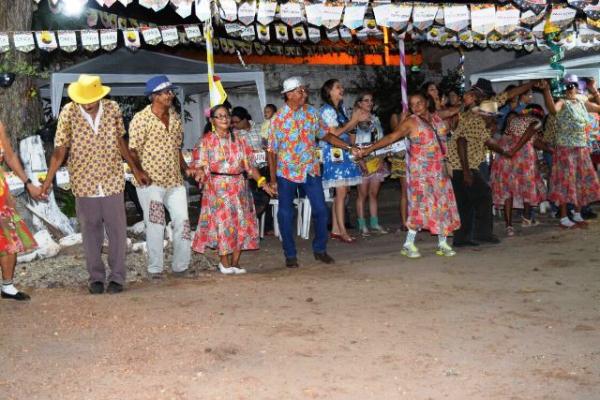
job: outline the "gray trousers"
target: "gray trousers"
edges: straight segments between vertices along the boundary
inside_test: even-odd
[[[101,256],[105,230],[108,237],[108,262],[110,269],[107,281],[113,281],[120,284],[124,284],[126,280],[126,268],[125,264],[126,254],[126,219],[123,193],[104,197],[76,197],[76,211],[81,228],[85,256],[90,282],[106,282],[106,269]]]

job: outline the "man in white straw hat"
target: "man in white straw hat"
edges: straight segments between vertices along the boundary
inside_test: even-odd
[[[72,101],[64,106],[59,116],[55,140],[55,148],[51,158],[48,174],[42,188],[46,194],[50,189],[51,183],[58,169],[68,155],[68,167],[72,190],[76,200],[76,210],[82,232],[84,252],[90,281],[89,290],[91,294],[99,294],[105,291],[106,271],[101,254],[105,229],[108,237],[108,262],[110,269],[106,290],[109,294],[122,292],[126,277],[125,257],[126,253],[126,221],[124,205],[124,182],[123,157],[127,161],[136,179],[146,182],[148,178],[144,171],[133,161],[123,136],[125,132],[121,111],[117,103],[103,98],[111,91],[109,87],[102,85],[100,77],[89,75],[80,75],[79,79],[68,86],[68,95]]]

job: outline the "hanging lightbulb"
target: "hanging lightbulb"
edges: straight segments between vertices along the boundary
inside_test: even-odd
[[[62,12],[65,16],[76,17],[82,14],[86,4],[86,0],[62,0],[63,5]]]

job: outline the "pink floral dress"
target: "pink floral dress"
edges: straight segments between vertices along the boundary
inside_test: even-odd
[[[436,129],[445,153],[445,145],[447,130],[446,124],[436,113],[431,116],[431,125],[415,115],[409,117],[414,119],[418,126],[417,132],[409,136],[410,144],[408,152],[409,156],[408,171],[408,213],[407,226],[414,230],[427,230],[432,234],[447,236],[460,227],[460,220],[451,181],[449,177],[443,172],[443,155],[434,130]]]
[[[547,193],[537,162],[537,156],[533,144],[533,136],[511,159],[501,156],[495,157],[491,171],[491,180],[493,203],[497,206],[503,205],[506,200],[512,197],[514,208],[523,208],[525,203],[536,205],[545,200]],[[509,119],[504,134],[498,142],[504,150],[509,151],[515,146],[531,124],[537,121],[533,116],[514,116]]]
[[[218,255],[226,255],[238,250],[254,250],[259,248],[259,237],[258,226],[252,197],[244,171],[249,173],[253,154],[252,148],[241,138],[236,135],[231,138],[220,138],[216,133],[206,133],[200,143],[200,148],[195,151],[195,166],[204,169],[207,175],[201,203],[201,212],[196,233],[192,245],[193,250],[200,253],[204,253],[206,247],[218,250]]]

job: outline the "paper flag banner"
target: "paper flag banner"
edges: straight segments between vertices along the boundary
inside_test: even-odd
[[[163,43],[171,47],[176,46],[179,42],[179,36],[177,27],[166,27],[161,29],[161,32]]]
[[[149,8],[156,12],[162,10],[169,2],[169,0],[138,0],[139,4],[144,7]]]
[[[227,34],[234,37],[239,37],[241,36],[241,32],[244,27],[244,26],[238,23],[228,23],[224,24]]]
[[[589,19],[596,20],[600,20],[600,4],[596,5],[589,5],[584,8],[584,12],[587,16]]]
[[[232,22],[237,19],[237,5],[235,0],[219,0],[218,5],[219,3],[219,14],[222,19],[226,21]]]
[[[69,53],[77,50],[77,44],[76,33],[73,31],[58,31],[58,42],[61,49],[62,50]]]
[[[328,29],[332,29],[338,26],[340,23],[341,16],[345,6],[332,6],[324,5],[322,9],[321,25],[325,26]]]
[[[364,19],[367,6],[366,4],[352,3],[352,5],[347,5],[344,11],[343,25],[350,29],[357,29],[363,26]]]
[[[132,0],[119,0],[119,1],[122,5],[126,7],[134,1]]]
[[[471,23],[472,31],[479,34],[486,35],[494,29],[495,25],[495,18],[496,10],[494,5],[490,4],[470,4],[471,14]]]
[[[38,46],[41,50],[44,50],[49,52],[54,50],[58,47],[55,34],[54,32],[46,31],[42,31],[40,32],[36,32],[35,35]]]
[[[16,49],[22,52],[26,53],[31,51],[35,48],[35,44],[33,36],[31,32],[21,32],[13,34],[13,41]]]
[[[153,28],[147,27],[149,28],[142,28],[140,29],[142,34],[142,36],[146,44],[153,45],[153,46],[158,44],[162,41],[162,37],[160,32],[158,28]]]
[[[256,36],[254,24],[243,28],[240,35],[242,40],[247,41],[252,41],[254,40]]]
[[[300,25],[293,28],[292,29],[292,34],[293,38],[296,42],[301,43],[305,42],[307,39],[307,35],[304,26]]]
[[[9,38],[7,34],[1,33],[0,34],[0,53],[3,53],[9,50],[10,48]]]
[[[572,23],[577,11],[572,8],[558,5],[554,4],[550,16],[550,22],[562,29]]]
[[[389,10],[388,21],[389,26],[396,31],[400,31],[406,29],[408,25],[413,9],[413,5],[409,4],[402,3],[392,4]]]
[[[436,15],[434,19],[434,23],[440,26],[444,26],[445,21],[444,18],[444,7],[439,6]]]
[[[253,23],[255,19],[256,13],[256,9],[257,9],[255,1],[245,2],[241,3],[238,9],[238,19],[241,23],[245,25],[249,25]]]
[[[94,30],[85,30],[80,32],[82,47],[88,51],[93,52],[99,49],[100,47],[98,31]]]
[[[256,29],[259,41],[264,42],[268,42],[270,39],[270,34],[269,25],[263,25],[257,24],[257,29]]]
[[[308,23],[317,26],[321,26],[322,16],[322,10],[324,6],[322,3],[316,3],[312,4],[305,4],[305,13]]]
[[[289,2],[280,5],[280,17],[281,21],[290,26],[294,26],[300,23],[304,20],[304,16],[302,8],[300,3],[296,2],[288,1]]]
[[[257,18],[257,22],[263,25],[267,25],[271,23],[274,19],[277,6],[277,1],[270,1],[266,0],[264,1],[260,1],[258,7]]]
[[[101,47],[106,51],[112,51],[116,48],[118,40],[117,34],[117,30],[104,30],[100,32],[100,37]]]
[[[257,55],[263,55],[266,50],[266,46],[260,43],[256,42],[254,42],[254,49]]]
[[[319,28],[313,27],[308,27],[308,36],[310,41],[314,43],[318,43],[321,39],[321,31]]]
[[[193,0],[171,0],[171,3],[176,7],[175,11],[181,18],[185,18],[189,17],[192,13],[192,8]]]
[[[438,5],[422,4],[415,4],[413,8],[413,26],[415,29],[423,31],[432,25],[438,10]]]
[[[345,42],[350,42],[352,39],[352,34],[351,30],[346,27],[340,27],[339,30],[339,34],[341,39]]]
[[[132,50],[134,50],[138,49],[141,45],[140,41],[139,32],[137,29],[128,29],[122,31],[125,45]]]
[[[280,42],[286,43],[289,39],[287,26],[284,24],[278,23],[280,24],[275,24],[275,28],[276,36],[277,40],[282,41]]]
[[[100,22],[103,27],[112,29],[117,28],[117,20],[118,18],[116,14],[114,14],[106,12],[100,12],[99,14],[100,18]]]
[[[519,26],[520,18],[520,10],[512,5],[506,5],[502,6],[498,6],[496,11],[495,26],[495,30],[502,35],[506,35],[515,30]],[[489,38],[488,39],[488,43],[490,43]]]
[[[541,12],[545,9],[547,4],[547,0],[513,0],[513,4],[514,3],[523,11],[531,11],[535,14],[539,14]]]
[[[183,27],[188,40],[194,43],[198,43],[202,41],[202,34],[198,25],[187,25]]]
[[[196,17],[202,22],[206,21],[210,19],[211,19],[211,5],[210,0],[195,0],[195,9]]]
[[[446,28],[451,30],[455,32],[459,32],[465,29],[469,26],[470,22],[470,17],[469,8],[465,5],[444,5],[444,24]]]
[[[532,10],[528,10],[526,11],[521,13],[520,19],[520,23],[523,25],[531,26],[536,24],[542,20],[545,16],[545,12],[541,12],[537,14],[533,11]]]
[[[339,36],[338,29],[334,28],[335,29],[327,30],[326,31],[326,36],[330,41],[334,42],[338,42],[340,38]]]

